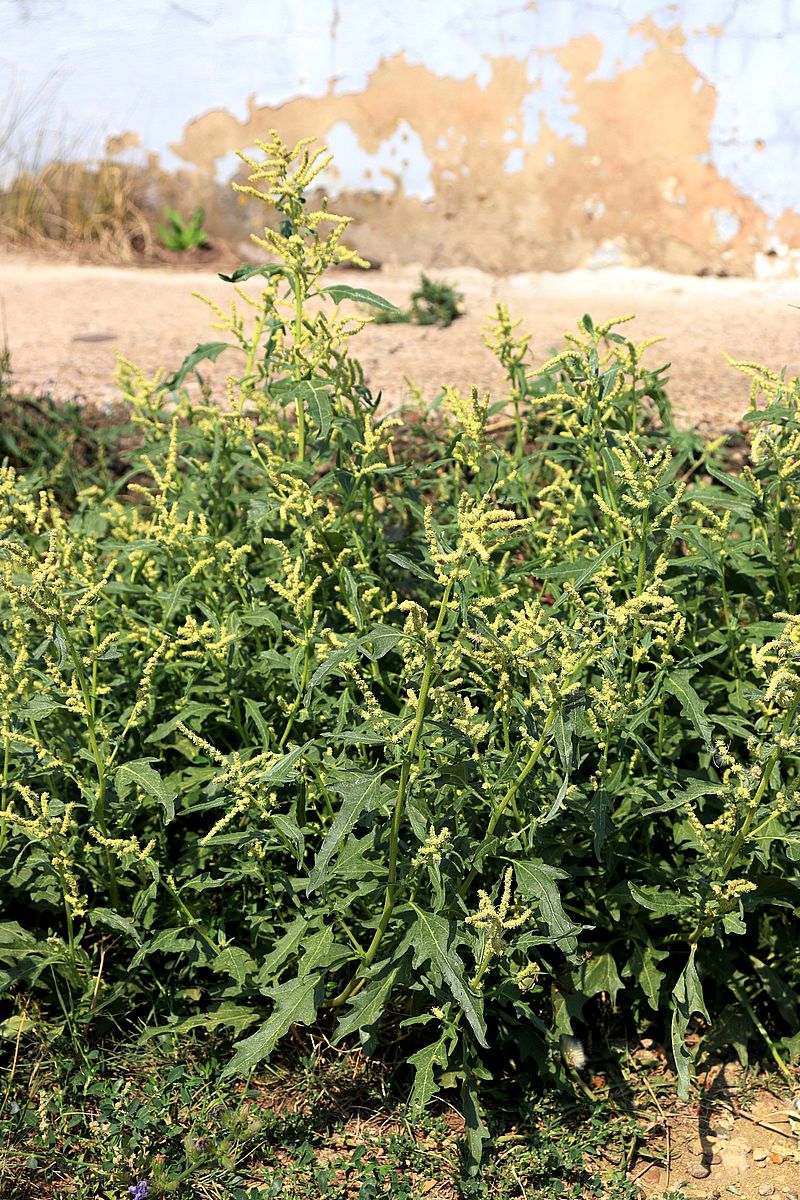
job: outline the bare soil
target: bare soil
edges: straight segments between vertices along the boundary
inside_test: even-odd
[[[497,301],[504,301],[532,334],[533,363],[542,363],[586,311],[598,322],[633,311],[638,317],[626,328],[636,339],[661,335],[667,340],[648,351],[647,363],[653,368],[669,361],[672,400],[684,423],[721,431],[734,428],[747,405],[748,383],[723,359],[723,350],[735,358],[757,360],[774,369],[800,373],[800,313],[791,305],[800,303],[800,281],[680,276],[647,269],[612,268],[498,277],[471,267],[431,273],[450,282],[464,294],[466,314],[447,329],[399,325],[370,325],[356,338],[355,351],[363,362],[371,386],[393,407],[406,401],[414,384],[430,401],[445,383],[502,394],[501,372],[483,343],[481,332]],[[227,306],[233,289],[194,259],[186,271],[167,267],[120,267],[56,260],[8,249],[0,251],[0,301],[17,384],[52,391],[58,398],[78,395],[102,404],[113,399],[116,351],[152,374],[160,365],[172,371],[197,343],[221,338],[210,326],[214,315],[191,294],[199,291]],[[368,274],[342,273],[342,281],[371,288],[404,305],[419,278],[420,266],[378,268]],[[224,355],[216,373],[220,379],[228,369]]]
[[[649,1200],[674,1190],[695,1200],[715,1200],[732,1195],[744,1200],[756,1200],[765,1195],[779,1200],[800,1200],[800,1117],[784,1087],[777,1083],[774,1091],[766,1080],[753,1077],[733,1063],[719,1064],[698,1076],[698,1087],[687,1103],[677,1100],[674,1080],[667,1069],[662,1048],[645,1049],[641,1044],[631,1054],[632,1079],[649,1093],[650,1104],[639,1086],[635,1087],[635,1108],[643,1128],[643,1139],[629,1173]]]
[[[741,1068],[737,1062],[717,1062],[700,1070],[688,1101],[680,1101],[664,1048],[645,1038],[636,1045],[626,1047],[623,1078],[610,1083],[601,1076],[586,1076],[587,1091],[609,1104],[612,1113],[635,1118],[640,1136],[626,1144],[617,1129],[610,1127],[608,1144],[584,1163],[587,1172],[601,1179],[613,1168],[621,1167],[620,1154],[625,1153],[626,1174],[643,1200],[659,1200],[682,1195],[687,1200],[756,1200],[770,1196],[777,1200],[800,1200],[800,1117],[782,1081]],[[319,1167],[347,1158],[350,1151],[360,1147],[367,1162],[379,1161],[385,1152],[384,1140],[388,1132],[402,1133],[403,1121],[395,1111],[359,1107],[343,1088],[325,1094],[338,1113],[333,1131],[317,1160]],[[430,1164],[431,1176],[420,1173],[414,1179],[418,1194],[434,1200],[457,1200],[457,1188],[452,1179],[459,1159],[459,1142],[465,1126],[457,1110],[441,1106],[438,1113],[445,1118],[446,1132],[415,1128],[415,1138]],[[275,1091],[265,1090],[258,1103],[266,1109],[312,1114],[307,1090],[293,1086],[290,1074]],[[542,1144],[553,1137],[553,1128],[541,1128]],[[516,1130],[507,1130],[505,1140],[511,1144],[518,1140]],[[532,1140],[530,1130],[518,1141]],[[565,1118],[565,1137],[569,1130],[569,1118]]]

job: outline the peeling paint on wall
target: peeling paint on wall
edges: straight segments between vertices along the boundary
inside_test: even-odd
[[[354,236],[362,251],[378,258],[476,262],[496,270],[560,268],[612,260],[694,270],[758,273],[797,270],[800,242],[800,178],[795,168],[800,145],[800,76],[800,0],[593,0],[405,0],[373,0],[367,18],[362,0],[238,0],[142,0],[135,6],[98,6],[95,0],[34,0],[0,6],[0,67],[14,97],[42,99],[43,128],[22,130],[32,142],[49,126],[51,155],[80,144],[87,155],[107,147],[128,162],[155,162],[164,170],[188,169],[198,190],[225,182],[241,170],[236,148],[249,149],[274,126],[288,139],[313,134],[328,142],[337,158],[323,182],[339,208],[358,215]],[[232,200],[218,218],[243,231],[243,210]]]

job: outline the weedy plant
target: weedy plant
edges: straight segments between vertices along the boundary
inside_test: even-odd
[[[411,303],[406,309],[378,310],[374,319],[379,323],[405,323],[446,327],[463,314],[463,295],[455,290],[452,285],[444,281],[434,281],[421,272],[419,287],[411,293]]]
[[[204,226],[205,213],[199,206],[188,221],[184,220],[180,213],[168,206],[165,210],[166,222],[158,227],[158,235],[163,247],[178,252],[184,252],[209,245],[209,238]]]
[[[424,453],[405,454],[398,415],[383,416],[348,343],[364,324],[341,307],[352,302],[392,313],[394,307],[367,290],[324,281],[327,269],[358,258],[342,244],[348,220],[305,200],[327,157],[304,142],[290,150],[273,135],[239,189],[269,210],[260,246],[270,261],[233,272],[231,308],[213,307],[221,339],[198,346],[172,375],[150,378],[123,362],[119,379],[141,437],[117,486],[85,486],[68,515],[45,485],[6,466],[0,478],[3,658],[0,664],[2,987],[60,1011],[74,1034],[97,1036],[122,1013],[146,1019],[152,1037],[224,1026],[237,1040],[225,1073],[249,1074],[295,1026],[319,1023],[336,1044],[399,1045],[412,1073],[410,1108],[419,1113],[440,1088],[459,1089],[472,1169],[486,1136],[480,1095],[494,1075],[576,1076],[580,1068],[562,1048],[607,1017],[668,1024],[681,1091],[690,1085],[688,1033],[750,1005],[784,1062],[798,1052],[798,812],[800,383],[742,363],[753,382],[751,458],[739,474],[726,473],[721,447],[674,428],[662,375],[641,365],[646,346],[623,336],[624,322],[583,319],[561,353],[533,372],[526,337],[501,305],[486,334],[509,377],[509,394],[494,400],[449,389]],[[230,361],[225,403],[186,390],[205,360]],[[516,419],[507,445],[489,437],[486,422],[510,406]]]

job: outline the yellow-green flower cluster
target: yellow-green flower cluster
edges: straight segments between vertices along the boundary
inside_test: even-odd
[[[759,648],[754,647],[752,651],[753,664],[766,683],[762,704],[769,708],[786,709],[795,704],[800,688],[800,616],[780,611],[775,616],[775,620],[785,622],[779,637],[769,641]]]
[[[486,446],[486,424],[489,406],[489,394],[480,399],[477,387],[471,390],[469,397],[463,396],[459,389],[448,387],[445,391],[442,404],[450,419],[450,423],[455,439],[453,446],[453,455],[456,460],[473,471],[479,470]]]
[[[79,917],[85,914],[89,905],[86,896],[82,893],[76,876],[74,859],[70,851],[70,842],[77,830],[74,817],[75,803],[70,803],[53,811],[48,791],[38,793],[18,782],[14,785],[16,791],[21,797],[30,815],[26,817],[22,815],[10,804],[0,814],[0,820],[23,831],[31,840],[43,842],[48,848],[50,862],[60,881],[65,904],[72,916]]]
[[[412,860],[412,868],[418,868],[430,865],[440,865],[443,856],[452,843],[450,829],[443,825],[437,834],[435,827],[431,824],[426,841],[421,845],[417,853]]]
[[[471,558],[487,563],[493,551],[505,541],[527,530],[531,524],[530,518],[521,518],[511,509],[496,507],[488,496],[476,498],[465,492],[459,497],[457,512],[458,535],[455,549],[448,551],[442,545],[439,535],[434,527],[432,506],[426,506],[424,515],[425,531],[431,561],[437,578],[443,585],[468,578]]]
[[[205,845],[225,830],[239,818],[253,810],[262,818],[269,814],[278,798],[274,790],[265,791],[260,778],[279,756],[265,752],[243,762],[237,751],[226,757],[205,739],[180,721],[176,726],[184,736],[222,769],[211,781],[211,786],[226,791],[233,798],[233,803],[200,840],[200,845]]]
[[[513,867],[508,867],[504,873],[499,901],[495,904],[487,892],[481,888],[478,893],[479,903],[477,912],[466,917],[466,923],[480,930],[483,935],[483,953],[481,966],[484,970],[490,959],[502,953],[507,933],[520,929],[530,918],[530,910],[526,907],[512,916],[512,893]]]

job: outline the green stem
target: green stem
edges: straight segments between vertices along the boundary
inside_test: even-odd
[[[10,740],[8,736],[4,736],[4,743],[2,785],[2,810],[4,813],[8,805],[7,790],[8,792],[8,777],[10,757]],[[4,816],[0,822],[0,852],[4,848],[7,833],[7,822]]]
[[[661,788],[663,784],[663,765],[664,731],[665,712],[664,714],[664,697],[662,692],[659,702],[658,711],[657,757],[657,788]]]
[[[66,883],[62,871],[56,868],[62,892],[62,897],[64,906],[70,956],[71,960],[74,966],[75,958],[74,924],[71,907],[67,899],[66,890]]]
[[[636,586],[635,597],[641,596],[644,589],[647,555],[647,536],[649,528],[649,505],[642,514]],[[639,664],[632,656],[629,688],[632,696],[632,690],[638,674]],[[634,617],[632,643],[634,647],[638,646],[640,638],[640,623],[638,617]]]
[[[304,311],[305,293],[304,280],[298,272],[294,277],[295,285],[295,309],[294,344],[295,358],[297,359],[298,352],[302,339],[302,328]],[[296,409],[298,437],[298,457],[300,462],[304,462],[306,447],[306,424],[305,403],[301,396],[297,396],[295,403]]]
[[[741,680],[742,676],[737,643],[734,633],[734,624],[726,580],[725,557],[723,553],[720,559],[722,602],[729,647],[733,663],[734,673],[737,680]]]
[[[422,732],[436,649],[447,612],[453,582],[449,579],[444,590],[435,627],[426,647],[425,663],[418,698],[414,724],[401,768],[390,831],[388,874],[382,910],[372,941],[364,953],[361,970],[368,968],[375,959],[390,922],[397,898],[397,871],[400,831],[404,813],[412,763]],[[332,1007],[342,1006],[353,993],[359,978],[355,976],[331,1003]]]
[[[554,704],[549,711],[544,723],[540,737],[530,753],[521,772],[507,790],[500,802],[494,809],[488,824],[486,833],[483,838],[484,843],[490,838],[508,806],[515,798],[520,787],[534,769],[540,757],[555,719],[558,709],[558,705]],[[473,867],[458,890],[458,894],[461,898],[465,896],[477,874],[477,867]]]
[[[209,935],[205,933],[196,917],[185,903],[175,887],[173,887],[169,881],[165,879],[164,884],[165,888],[175,900],[186,919],[189,924],[213,952],[216,957],[221,953],[220,948]]]
[[[514,460],[517,465],[521,463],[523,455],[523,438],[519,392],[515,389],[513,397],[514,411],[515,433],[516,444],[515,449]]]
[[[91,752],[95,765],[98,783],[94,809],[94,817],[103,836],[108,838],[108,830],[105,817],[105,803],[106,775],[103,761],[96,738],[94,712],[94,700],[90,696],[83,664],[67,628],[62,625],[62,632],[79,681],[87,718],[87,730]],[[116,911],[120,911],[120,896],[114,861],[109,849],[105,847],[105,856],[110,894],[113,906]]]
[[[311,615],[310,604],[307,600],[305,609],[306,629],[306,641],[303,668],[300,687],[287,715],[287,721],[282,735],[278,743],[279,749],[283,749],[286,744],[294,724],[295,719],[304,699],[310,676],[310,669],[312,650],[308,625]]]

